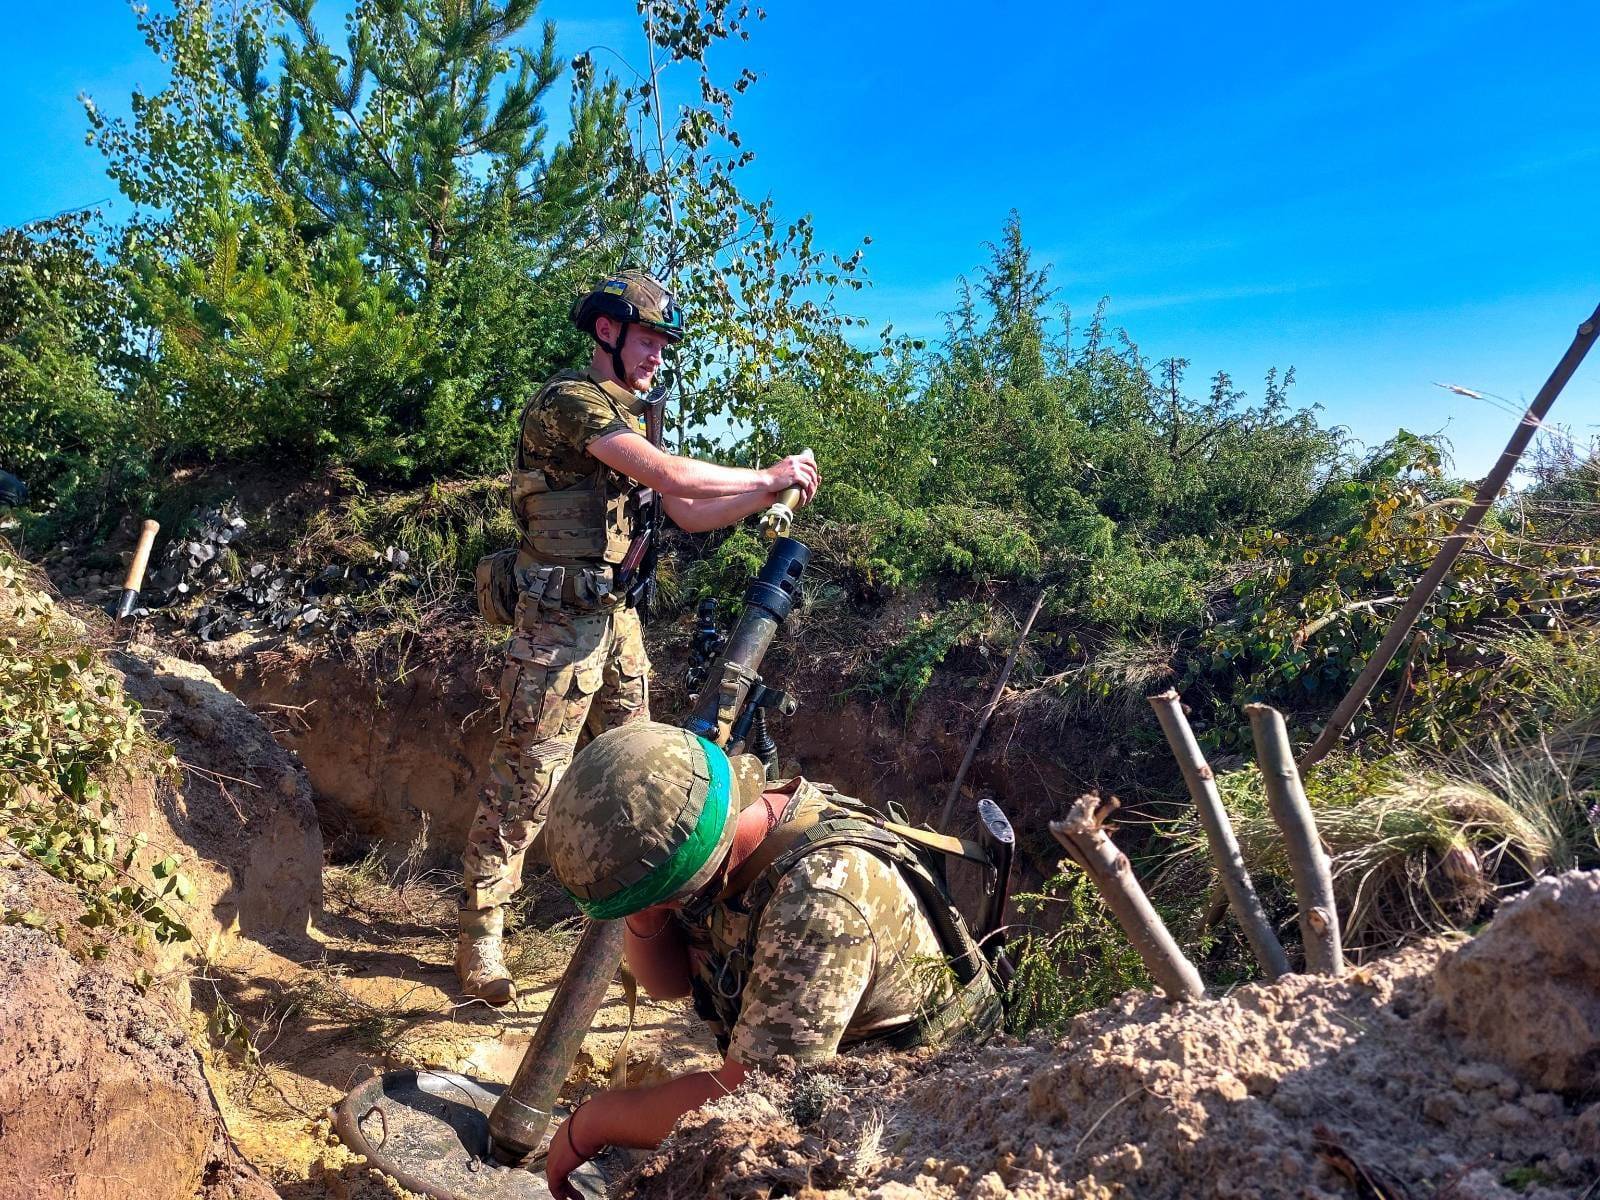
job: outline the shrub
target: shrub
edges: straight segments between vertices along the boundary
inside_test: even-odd
[[[172,907],[188,900],[193,889],[173,855],[143,866],[144,840],[122,836],[107,783],[139,762],[159,769],[159,751],[146,732],[137,704],[125,698],[119,678],[100,659],[83,630],[61,612],[6,542],[0,541],[0,846],[25,854],[76,891],[82,904],[80,924],[109,934],[144,929],[160,941],[183,941],[192,936]],[[3,913],[4,921],[40,926],[45,919],[33,910]]]
[[[871,695],[891,698],[908,716],[931,681],[934,671],[952,649],[986,625],[989,614],[987,607],[971,601],[962,601],[937,614],[920,616],[910,631],[864,670],[855,689]]]

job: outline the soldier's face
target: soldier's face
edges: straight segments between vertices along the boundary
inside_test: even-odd
[[[621,351],[624,374],[622,382],[632,390],[638,392],[647,391],[661,365],[666,347],[670,344],[667,339],[655,331],[641,325],[634,325],[629,330]]]

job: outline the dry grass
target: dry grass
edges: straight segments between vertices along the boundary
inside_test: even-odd
[[[1381,952],[1416,934],[1471,925],[1498,893],[1542,874],[1600,861],[1591,809],[1600,739],[1578,729],[1514,747],[1493,743],[1471,754],[1435,759],[1400,753],[1372,762],[1336,758],[1318,766],[1306,780],[1307,793],[1332,862],[1347,946],[1359,952]],[[1281,836],[1267,811],[1255,767],[1221,776],[1219,783],[1247,864],[1255,876],[1286,880],[1290,874]],[[1178,848],[1171,866],[1183,879],[1209,872],[1203,832],[1187,821],[1175,831]]]
[[[1155,636],[1141,638],[1112,637],[1080,663],[1042,679],[1015,702],[1022,710],[1036,714],[1053,728],[1062,728],[1090,716],[1118,722],[1141,720],[1147,715],[1146,697],[1172,681],[1177,648],[1171,641]]]

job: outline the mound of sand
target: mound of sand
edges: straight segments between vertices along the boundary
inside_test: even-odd
[[[1600,1173],[1600,1105],[1595,1090],[1592,1019],[1600,982],[1595,900],[1600,877],[1576,873],[1546,882],[1506,909],[1479,940],[1457,951],[1432,941],[1335,980],[1298,975],[1180,1008],[1139,992],[1075,1020],[1064,1038],[995,1044],[963,1055],[840,1060],[819,1071],[755,1080],[721,1102],[688,1117],[673,1138],[617,1190],[620,1197],[975,1197],[1231,1197],[1540,1198],[1583,1195]],[[1546,1026],[1536,1039],[1514,1031],[1532,1023]]]

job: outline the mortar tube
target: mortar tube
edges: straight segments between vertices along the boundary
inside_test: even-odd
[[[510,1084],[497,1101],[488,1119],[491,1155],[499,1162],[515,1166],[538,1151],[550,1127],[556,1100],[622,961],[624,922],[590,920]]]
[[[775,539],[763,566],[746,591],[746,606],[726,645],[720,661],[708,675],[692,713],[682,726],[690,731],[722,746],[757,677],[756,671],[784,619],[790,614],[798,594],[800,578],[809,560],[809,548],[794,539],[783,537]],[[731,664],[738,679],[733,697],[724,698],[721,687]]]
[[[589,922],[510,1084],[495,1105],[489,1117],[490,1151],[495,1160],[514,1166],[538,1151],[550,1127],[555,1102],[622,960],[625,928],[623,920]],[[791,611],[810,552],[804,544],[789,538],[776,539],[762,568],[746,592],[746,608],[714,673],[710,675],[694,712],[682,726],[721,746],[780,624]],[[726,725],[721,722],[721,680],[729,663],[741,667],[742,684]]]

